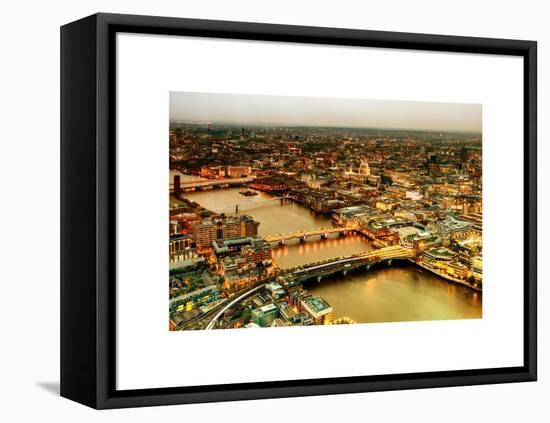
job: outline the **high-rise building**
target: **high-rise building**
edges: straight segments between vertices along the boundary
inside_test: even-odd
[[[468,149],[467,147],[462,147],[461,150],[461,162],[464,163],[468,162],[469,158]]]
[[[258,233],[259,222],[251,218],[248,218],[249,216],[246,218],[241,220],[241,225],[243,226],[242,233],[243,236],[248,237],[256,236]]]
[[[213,241],[217,239],[217,225],[210,219],[203,219],[202,221],[196,222],[193,226],[193,236],[196,247],[201,248],[206,247],[210,247]]]
[[[243,235],[242,226],[242,222],[237,218],[235,219],[226,219],[218,223],[218,239],[225,239],[238,238]]]
[[[173,189],[174,195],[176,198],[180,198],[181,194],[181,188],[180,175],[174,175],[173,181],[174,187]]]

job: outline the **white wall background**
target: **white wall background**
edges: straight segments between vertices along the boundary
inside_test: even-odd
[[[539,333],[540,377],[537,383],[452,388],[182,406],[97,412],[58,397],[59,361],[59,25],[99,11],[248,21],[509,38],[534,39],[539,42],[539,195],[539,216],[545,216],[550,210],[550,197],[543,184],[550,182],[550,168],[544,165],[550,158],[548,143],[550,106],[550,31],[547,20],[550,11],[545,2],[529,1],[516,2],[463,0],[454,2],[428,1],[325,1],[271,0],[267,1],[207,0],[192,2],[121,0],[116,2],[103,0],[74,2],[66,1],[21,1],[2,4],[0,87],[1,129],[0,179],[1,183],[0,302],[2,345],[0,349],[0,418],[5,421],[56,420],[97,421],[218,421],[282,421],[413,421],[432,422],[499,421],[549,421],[548,395],[550,371],[544,357],[548,350],[549,304],[545,282],[550,272],[539,265]],[[550,236],[549,225],[542,218],[539,227],[539,263],[548,260],[549,247],[542,245]]]

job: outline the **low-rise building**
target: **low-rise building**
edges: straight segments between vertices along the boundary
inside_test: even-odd
[[[190,311],[197,307],[219,300],[221,292],[217,285],[211,285],[206,287],[205,287],[180,296],[174,298],[169,301],[169,310],[170,314],[185,311]]]
[[[214,240],[223,240],[242,237],[248,237],[257,236],[259,223],[250,216],[246,215],[241,216],[227,217],[222,217],[203,219],[193,224],[193,234],[195,245],[199,248],[211,247]]]
[[[482,267],[483,267],[482,262],[482,255],[480,254],[475,257],[474,257],[472,269],[472,273],[474,277],[477,281],[482,281],[483,276]]]
[[[227,169],[227,176],[233,178],[241,178],[245,177],[250,176],[251,172],[251,167],[249,166],[228,166]]]
[[[462,239],[473,233],[472,230],[472,223],[464,221],[459,220],[452,217],[447,217],[449,218],[443,220],[436,223],[437,230],[442,237],[446,239]]]
[[[465,280],[468,276],[468,267],[461,263],[457,261],[452,261],[447,264],[447,273],[452,276],[458,279]]]
[[[261,307],[257,309],[252,310],[251,316],[252,322],[256,324],[261,327],[271,326],[274,320],[278,317],[279,311],[275,304],[271,303]]]
[[[307,296],[300,301],[302,311],[307,312],[313,319],[314,323],[318,325],[323,324],[331,324],[333,317],[333,310],[331,306],[322,298],[318,296]]]
[[[226,257],[230,256],[234,257],[238,256],[242,258],[246,263],[251,264],[263,263],[270,266],[272,259],[272,248],[270,244],[261,237],[254,236],[252,237],[242,237],[230,239],[213,241],[212,245],[216,256],[219,262]]]
[[[337,209],[332,212],[332,217],[335,222],[341,226],[356,225],[360,224],[363,220],[367,220],[379,214],[379,211],[368,205],[356,205],[358,206],[353,206]]]

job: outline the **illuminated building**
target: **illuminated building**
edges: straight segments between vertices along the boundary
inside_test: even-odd
[[[361,162],[359,168],[359,175],[366,177],[368,177],[370,174],[370,169],[368,164],[366,160],[361,160]]]
[[[326,184],[326,180],[322,178],[318,178],[315,174],[309,175],[310,174],[305,174],[301,176],[301,180],[306,183],[308,188],[317,189],[321,188],[322,186]]]
[[[174,298],[169,301],[169,311],[171,314],[185,311],[189,311],[198,306],[204,305],[213,301],[217,301],[221,292],[216,285],[211,285]]]
[[[221,178],[225,176],[225,171],[222,166],[202,166],[200,170],[200,175],[201,177],[212,178]]]
[[[474,257],[473,262],[472,269],[472,273],[475,279],[479,281],[481,281],[483,276],[482,267],[482,256],[480,253],[478,256]]]
[[[468,269],[465,265],[455,261],[447,263],[447,273],[452,276],[462,280],[466,279],[468,275]]]
[[[386,195],[393,197],[391,198],[399,199],[403,199],[407,198],[407,188],[397,185],[394,184],[386,187]]]
[[[481,213],[468,213],[468,215],[461,215],[460,218],[461,220],[466,221],[473,224],[472,229],[476,231],[481,235],[482,231],[483,218]],[[481,203],[481,199],[479,203],[480,205]]]
[[[407,191],[405,195],[405,198],[417,201],[421,200],[424,197],[417,191]]]
[[[356,173],[351,166],[349,170],[344,172],[344,178],[355,182],[362,183],[367,183],[369,176],[371,175],[370,168],[367,161],[363,159],[361,159],[359,167]]]
[[[205,220],[193,224],[193,233],[195,244],[197,248],[210,247],[213,241],[216,240],[217,236],[216,224],[211,220]]]
[[[370,206],[366,205],[360,205],[354,206],[346,207],[334,210],[332,214],[332,219],[340,225],[345,226],[352,224],[358,224],[364,219],[368,219],[371,217],[375,216],[379,213]]]
[[[301,309],[309,314],[313,318],[315,325],[327,324],[331,324],[333,317],[333,309],[325,300],[320,297],[316,296],[307,296],[300,301]]]
[[[398,200],[386,198],[382,198],[376,202],[376,208],[383,211],[391,211],[395,209],[400,203],[400,201]]]
[[[377,175],[372,175],[372,174],[368,176],[367,181],[367,182],[369,185],[378,186],[381,184],[381,176]]]
[[[301,154],[301,150],[297,145],[296,143],[289,143],[287,146],[288,153],[292,155],[299,155]]]
[[[240,178],[249,176],[251,173],[251,167],[249,166],[228,166],[227,169],[227,176],[234,178]]]
[[[435,177],[442,176],[446,174],[450,173],[456,169],[453,165],[445,163],[429,163],[428,166],[428,171],[430,175]]]
[[[444,247],[437,247],[435,248],[428,249],[423,252],[422,259],[423,264],[432,269],[447,271],[447,263],[454,259],[455,253]]]
[[[462,239],[473,233],[472,228],[472,224],[468,222],[455,219],[455,218],[450,217],[446,219],[438,222],[437,221],[436,225],[438,233],[440,233],[443,238],[448,239]]]
[[[272,297],[275,298],[279,298],[284,296],[285,295],[285,291],[282,287],[282,286],[276,283],[269,283],[266,285],[266,289],[270,292]]]

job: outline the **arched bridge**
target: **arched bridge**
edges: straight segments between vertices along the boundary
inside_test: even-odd
[[[284,245],[286,241],[294,239],[298,239],[302,242],[306,241],[307,238],[315,236],[319,236],[322,238],[328,238],[329,234],[335,233],[339,233],[343,235],[348,233],[356,231],[358,228],[355,226],[349,226],[347,227],[333,227],[316,229],[306,230],[299,231],[281,234],[277,234],[266,236],[265,235],[264,239],[269,242],[277,242],[281,245]]]
[[[249,176],[244,178],[230,178],[208,179],[182,180],[180,183],[180,187],[181,191],[193,191],[198,188],[201,189],[207,189],[215,187],[222,187],[237,186],[245,184],[253,181],[254,177]],[[173,183],[170,183],[170,191],[173,192]]]

